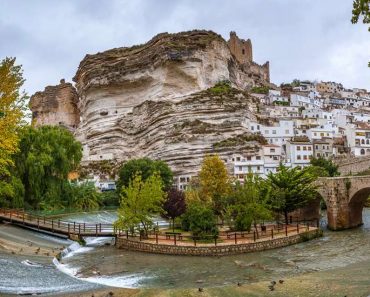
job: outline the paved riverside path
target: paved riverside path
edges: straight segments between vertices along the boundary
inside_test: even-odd
[[[6,222],[37,231],[67,237],[74,240],[80,239],[80,238],[85,236],[94,237],[114,237],[119,233],[112,224],[92,223],[84,223],[65,221],[58,219],[51,219],[44,216],[38,216],[30,214],[20,210],[16,210],[0,209],[0,221]]]

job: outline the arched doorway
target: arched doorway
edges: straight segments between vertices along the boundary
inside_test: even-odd
[[[363,224],[362,214],[364,206],[370,194],[370,187],[368,188],[364,188],[356,192],[352,197],[348,204],[349,222],[349,223],[351,227],[355,227],[359,226]]]

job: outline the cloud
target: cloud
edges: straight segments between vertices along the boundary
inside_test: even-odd
[[[14,0],[0,0],[0,57],[16,56],[19,62],[23,64],[26,81],[25,88],[31,94],[50,84],[57,84],[60,78],[65,78],[70,81],[77,69],[79,63],[86,54],[94,53],[115,47],[126,46],[145,42],[160,32],[175,32],[194,29],[210,29],[228,38],[229,31],[234,30],[240,37],[252,39],[255,60],[260,63],[270,60],[272,81],[278,84],[295,78],[327,80],[342,82],[346,87],[362,87],[370,89],[370,70],[367,66],[370,51],[369,34],[365,25],[354,25],[350,24],[351,12],[351,1],[325,0],[236,0],[232,1],[216,0],[152,0],[113,0],[109,1],[93,0],[34,0],[30,1]]]

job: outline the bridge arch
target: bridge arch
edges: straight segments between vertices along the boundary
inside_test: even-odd
[[[357,227],[363,224],[362,217],[362,212],[366,201],[370,194],[370,176],[350,176],[347,177],[320,178],[317,182],[319,194],[322,196],[327,206],[328,226],[330,229],[335,230],[347,229]]]

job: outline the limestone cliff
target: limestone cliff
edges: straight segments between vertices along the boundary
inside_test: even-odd
[[[76,90],[71,83],[67,83],[63,80],[61,80],[60,84],[55,86],[48,86],[41,92],[37,92],[32,96],[31,96],[29,105],[32,112],[32,116],[35,126],[46,125],[61,125],[72,131],[79,125],[80,114],[77,106],[78,104],[78,96]]]
[[[259,65],[252,61],[251,53],[245,61],[239,57],[245,53],[244,48],[237,48],[238,43],[231,49],[228,43],[219,35],[213,32],[195,30],[175,34],[163,33],[156,36],[145,44],[126,48],[117,48],[85,57],[81,62],[74,78],[79,99],[78,105],[80,122],[75,133],[83,145],[84,150],[83,165],[102,160],[113,160],[120,162],[133,158],[146,156],[167,161],[177,175],[197,173],[202,159],[206,153],[219,152],[223,157],[237,151],[255,150],[261,139],[251,134],[243,125],[245,118],[255,118],[256,102],[244,91],[255,85],[269,85],[268,67]],[[238,138],[244,141],[221,142],[226,139],[234,140]],[[37,119],[41,114],[35,114],[36,119],[42,124],[46,121]],[[33,111],[38,111],[36,105],[32,104]],[[238,37],[233,33],[233,40]]]

